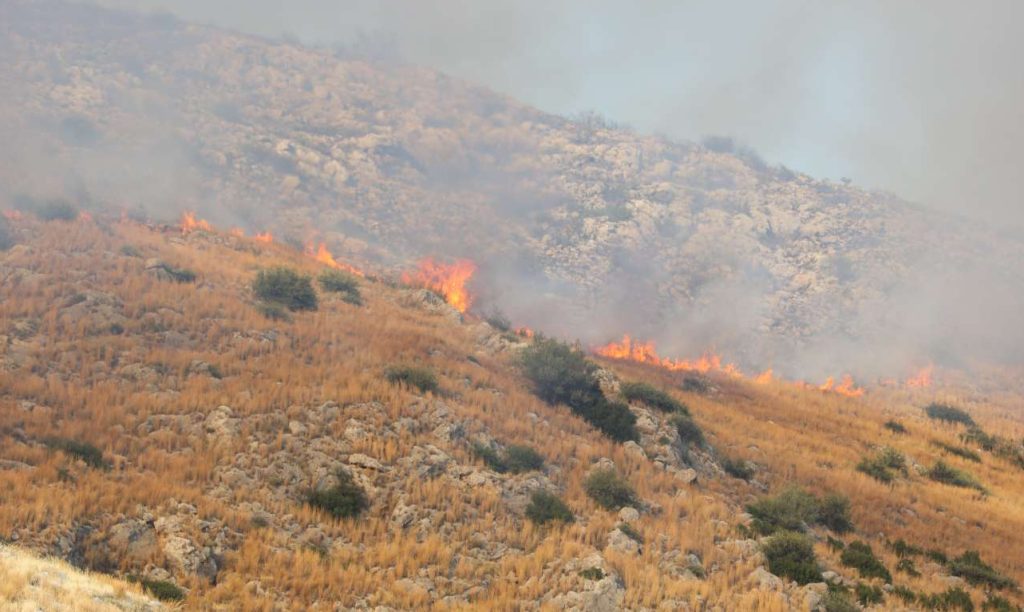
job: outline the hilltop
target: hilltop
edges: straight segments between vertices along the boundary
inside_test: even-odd
[[[594,115],[565,119],[426,68],[382,61],[179,22],[169,16],[123,13],[61,2],[9,0],[0,5],[5,63],[0,68],[0,124],[8,144],[0,168],[0,207],[63,197],[79,207],[121,210],[141,218],[175,219],[188,209],[222,227],[237,226],[297,245],[324,242],[336,256],[378,269],[398,269],[423,256],[473,259],[481,269],[475,281],[481,308],[500,307],[521,323],[599,344],[628,333],[658,340],[676,356],[691,357],[713,346],[743,365],[823,378],[835,368],[855,368],[863,377],[904,376],[933,359],[961,367],[973,358],[949,347],[968,346],[953,330],[1010,327],[1013,321],[976,287],[964,287],[959,270],[984,271],[1012,296],[1024,285],[1020,239],[929,212],[889,195],[822,180],[769,164],[725,139],[689,144],[632,132]],[[1003,330],[984,337],[995,357],[1018,348]],[[956,286],[959,300],[979,296],[963,307],[940,298]]]
[[[370,608],[790,609],[861,597],[889,610],[994,596],[1020,602],[1019,591],[1007,586],[1024,578],[1020,439],[1019,397],[980,397],[954,389],[879,389],[857,399],[782,383],[758,384],[715,371],[704,375],[627,361],[579,356],[591,366],[563,379],[579,393],[550,390],[519,365],[546,342],[461,313],[433,292],[383,275],[337,277],[282,307],[253,290],[259,272],[283,267],[314,277],[334,268],[295,248],[224,233],[100,217],[45,221],[26,215],[7,223],[11,247],[1,254],[0,446],[0,532],[6,540],[96,571],[144,579],[150,588],[179,589],[188,606],[257,609]],[[783,495],[809,512],[791,529],[806,531],[818,564],[796,582],[762,553],[778,513],[763,501]],[[981,429],[930,419],[922,408],[937,399],[967,411]],[[838,551],[867,543],[888,577]],[[609,469],[627,486],[593,484],[594,474]],[[894,449],[878,469],[879,446]],[[536,502],[538,490],[554,496],[557,501]]]

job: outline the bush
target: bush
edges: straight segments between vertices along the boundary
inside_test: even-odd
[[[937,563],[944,564],[948,563],[948,558],[944,552],[940,550],[936,549],[925,550],[924,554],[927,558]]]
[[[898,421],[894,420],[888,420],[884,425],[885,428],[896,434],[905,434],[909,432],[904,425]]]
[[[847,498],[836,494],[830,494],[822,498],[819,504],[817,523],[837,533],[846,533],[853,530],[853,525],[850,516],[850,503]]]
[[[166,271],[175,282],[182,283],[189,283],[194,282],[196,278],[196,274],[191,270],[183,268],[177,268],[168,266],[164,266]]]
[[[605,575],[601,569],[597,567],[591,567],[580,571],[579,575],[585,579],[594,581],[603,579]]]
[[[287,309],[279,304],[272,303],[261,302],[257,304],[257,309],[262,315],[271,320],[290,321],[291,317]]]
[[[926,406],[925,410],[926,414],[929,418],[955,424],[962,424],[974,427],[975,423],[970,415],[966,412],[960,409],[946,404],[933,403]]]
[[[185,597],[185,593],[182,589],[172,582],[161,580],[151,580],[143,578],[139,580],[143,588],[149,592],[158,599],[166,601],[182,601]]]
[[[843,566],[856,568],[862,578],[879,578],[888,583],[892,581],[891,573],[874,554],[872,548],[867,543],[860,541],[853,541],[841,552],[840,561]]]
[[[744,480],[748,480],[752,478],[755,472],[754,468],[746,461],[741,459],[735,459],[723,455],[720,459],[720,463],[724,471],[731,476]]]
[[[896,571],[901,572],[913,577],[918,577],[921,575],[912,559],[904,557],[900,559],[895,566]]]
[[[642,534],[633,527],[627,523],[621,523],[616,526],[621,532],[631,539],[639,544],[643,544],[643,539]]]
[[[701,394],[705,394],[710,390],[711,386],[709,382],[705,378],[697,376],[688,376],[683,379],[681,386],[683,391]]]
[[[524,373],[531,382],[538,397],[551,404],[565,404],[576,414],[609,437],[617,441],[635,440],[639,437],[635,427],[636,418],[625,404],[607,401],[594,377],[597,366],[585,358],[581,351],[555,340],[539,338],[523,351],[520,363]]]
[[[980,455],[972,450],[964,447],[960,447],[939,441],[933,440],[931,444],[949,453],[973,462],[980,463],[981,459]]]
[[[998,437],[988,434],[979,427],[975,426],[970,428],[965,432],[960,434],[960,437],[963,442],[968,444],[972,443],[986,451],[993,452],[998,445],[1000,441]]]
[[[862,583],[858,583],[855,588],[856,597],[862,606],[866,606],[883,603],[884,598],[884,593],[880,587]]]
[[[1019,612],[1023,609],[1013,604],[1006,598],[996,595],[993,593],[986,593],[986,600],[982,605],[982,610],[991,610],[997,612]]]
[[[816,582],[822,581],[822,575],[814,552],[812,540],[806,535],[789,531],[782,531],[769,539],[762,545],[762,550],[768,563],[769,571],[773,574],[791,579],[801,585]]]
[[[897,539],[897,540],[889,543],[890,550],[899,557],[902,558],[914,555],[920,555],[924,553],[922,549],[909,544],[904,539]]]
[[[637,401],[664,412],[675,412],[689,414],[688,408],[682,403],[663,391],[649,384],[641,382],[627,382],[622,384],[620,388],[622,396],[629,402]]]
[[[897,472],[906,475],[907,471],[905,456],[895,449],[890,447],[883,447],[877,451],[872,456],[863,458],[857,466],[857,470],[862,472],[883,483],[890,483],[895,479]]]
[[[518,473],[536,470],[540,470],[544,464],[543,456],[539,454],[536,450],[528,446],[522,445],[511,445],[506,448],[504,462],[508,469],[513,473]]]
[[[848,598],[846,594],[837,590],[831,589],[826,592],[821,601],[821,605],[825,612],[859,612],[860,608]]]
[[[302,275],[291,269],[282,267],[259,271],[253,283],[253,291],[258,298],[266,302],[280,305],[294,311],[317,309],[317,296],[312,286],[310,277]]]
[[[142,252],[136,247],[132,245],[127,244],[120,247],[120,253],[125,256],[129,257],[142,258]]]
[[[574,521],[573,514],[566,504],[557,496],[549,492],[541,490],[537,490],[532,493],[530,502],[526,509],[526,517],[533,522],[541,525],[553,521],[557,521],[569,523]]]
[[[898,597],[902,601],[906,604],[912,604],[917,600],[917,596],[914,591],[907,587],[902,585],[894,585],[892,593]]]
[[[752,525],[755,531],[764,535],[769,535],[778,531],[800,532],[817,522],[819,509],[818,500],[812,495],[796,487],[792,487],[785,490],[775,497],[764,497],[748,505],[747,510],[753,517]]]
[[[634,504],[636,500],[635,492],[629,484],[618,476],[614,469],[595,470],[586,480],[584,486],[586,493],[600,506],[606,509],[615,510]]]
[[[422,392],[436,392],[439,388],[438,382],[434,374],[430,369],[411,366],[394,366],[388,368],[385,372],[385,377],[389,382],[397,384],[404,384],[418,389]]]
[[[341,270],[327,269],[322,272],[318,277],[318,281],[322,289],[325,291],[342,294],[342,300],[348,303],[358,306],[363,304],[358,281],[354,275]]]
[[[682,442],[689,445],[699,445],[704,443],[704,437],[702,431],[690,415],[683,413],[677,413],[672,416],[670,421],[675,427]]]
[[[58,450],[71,457],[81,460],[89,466],[94,468],[109,469],[110,465],[104,460],[102,451],[97,447],[91,443],[72,439],[56,437],[49,437],[43,440],[44,444],[51,450]]]
[[[336,474],[337,483],[333,487],[323,490],[314,490],[309,493],[307,502],[312,506],[325,511],[335,518],[344,518],[356,516],[369,507],[369,502],[362,488],[353,480],[351,474],[340,469]]]
[[[934,594],[930,595],[922,594],[918,596],[918,601],[922,608],[934,610],[941,610],[945,611],[960,610],[966,612],[973,612],[974,606],[970,596],[965,590],[960,587],[956,587],[939,594]]]
[[[510,332],[512,325],[511,320],[499,311],[495,310],[488,315],[485,320],[490,326],[499,331],[504,332]]]
[[[973,476],[966,472],[956,469],[941,461],[937,461],[933,467],[929,469],[928,474],[929,478],[940,483],[963,488],[973,488],[979,491],[986,492],[986,490]]]
[[[486,465],[496,472],[501,473],[507,472],[508,468],[500,454],[490,446],[482,444],[474,444],[473,449],[474,453],[483,460]]]
[[[1017,584],[1010,578],[1002,575],[989,565],[982,561],[977,551],[967,551],[949,562],[950,573],[955,576],[959,576],[974,586],[982,585],[997,589],[1013,588]]]

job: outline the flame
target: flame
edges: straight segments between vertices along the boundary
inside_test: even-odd
[[[770,368],[758,374],[754,379],[754,382],[758,384],[768,384],[772,382],[773,378],[773,370]]]
[[[185,211],[182,215],[181,226],[182,234],[186,235],[191,232],[197,230],[209,232],[213,231],[212,226],[206,221],[202,219],[196,219],[194,211]]]
[[[916,374],[905,381],[905,385],[910,388],[926,388],[931,386],[932,382],[933,364],[929,364],[929,365],[919,370]]]
[[[88,223],[93,222],[93,217],[90,212],[84,211],[80,211],[78,218],[79,221]]]
[[[2,213],[3,217],[8,220],[20,220],[23,216],[21,211],[15,210],[3,210]]]
[[[527,339],[531,339],[535,337],[535,332],[531,328],[523,326],[518,328],[514,329],[514,333],[518,335]]]
[[[435,262],[432,258],[425,258],[419,262],[416,271],[403,273],[402,282],[406,284],[426,287],[441,294],[449,304],[461,313],[465,313],[472,305],[473,297],[469,292],[466,285],[476,270],[476,265],[470,260],[458,260],[451,264],[443,264]]]
[[[230,235],[239,238],[244,237],[245,234],[243,229],[235,227],[228,230]]]
[[[268,231],[268,232],[257,233],[253,236],[253,240],[259,242],[268,244],[273,242],[273,238],[272,234]]]
[[[593,349],[596,354],[606,357],[656,365],[672,371],[686,370],[704,373],[713,372],[719,372],[734,376],[742,376],[741,372],[735,364],[723,362],[720,356],[710,351],[706,352],[699,358],[692,360],[679,360],[660,357],[656,352],[654,342],[650,341],[643,342],[634,340],[626,333],[621,342],[612,342],[604,346]]]
[[[338,262],[327,248],[325,242],[320,242],[315,250],[313,247],[313,242],[306,243],[305,254],[319,262],[332,268],[346,271],[359,276],[364,276],[363,272],[352,266],[344,263]],[[267,235],[268,241],[272,238],[269,233]]]
[[[861,397],[864,393],[864,389],[858,388],[850,375],[847,374],[842,376],[838,384],[835,383],[834,377],[828,377],[825,383],[818,387],[820,391],[831,392],[849,397]]]

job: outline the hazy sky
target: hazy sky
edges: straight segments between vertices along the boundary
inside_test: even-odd
[[[565,114],[591,109],[640,130],[692,141],[711,134],[732,136],[758,150],[768,160],[822,177],[850,177],[859,185],[891,190],[907,198],[1024,229],[1024,188],[1018,177],[1024,164],[1024,3],[1019,0],[783,1],[650,0],[645,2],[498,0],[276,0],[103,0],[106,5],[168,10],[184,18],[272,36],[288,33],[310,43],[351,42],[361,31],[392,42],[402,59],[431,66],[512,95],[548,111]]]

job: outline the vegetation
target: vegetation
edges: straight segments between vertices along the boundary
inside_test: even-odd
[[[474,444],[473,450],[490,468],[499,473],[511,472],[518,473],[541,469],[544,464],[544,459],[538,452],[529,446],[521,445],[512,445],[505,449],[505,454],[501,454],[489,446],[481,444]]]
[[[750,480],[753,476],[755,472],[754,468],[746,461],[741,459],[734,459],[729,456],[721,455],[719,461],[724,471],[731,476],[744,480]]]
[[[640,382],[624,382],[620,388],[622,396],[629,402],[640,402],[663,412],[689,414],[688,408],[682,403],[664,391],[646,383]]]
[[[52,450],[58,450],[69,456],[82,461],[90,467],[101,469],[109,469],[109,464],[104,460],[102,451],[97,447],[89,442],[59,437],[48,437],[43,440],[44,444]]]
[[[853,530],[853,525],[850,518],[850,503],[847,498],[836,494],[828,494],[821,499],[819,504],[818,511],[817,523],[831,530],[836,533],[846,533]]]
[[[860,608],[852,601],[848,597],[845,592],[835,589],[830,588],[822,598],[821,605],[825,612],[859,612]]]
[[[308,495],[307,502],[312,506],[328,513],[335,518],[345,518],[357,516],[369,506],[369,501],[362,487],[355,483],[351,475],[342,469],[335,474],[336,484],[328,489],[311,491]]]
[[[512,329],[512,324],[509,318],[499,311],[494,310],[485,318],[486,322],[495,329],[502,332],[508,332]]]
[[[615,510],[634,504],[637,500],[634,490],[626,481],[619,477],[615,470],[610,468],[596,470],[588,477],[584,483],[585,492],[600,506],[606,509]]]
[[[681,386],[683,391],[701,394],[707,393],[711,387],[709,382],[705,378],[697,376],[688,376],[683,379]]]
[[[949,562],[950,571],[952,575],[961,577],[970,584],[984,586],[997,589],[1004,589],[1017,587],[1015,581],[997,572],[994,568],[983,561],[977,551],[967,551]]]
[[[439,388],[439,383],[433,371],[427,368],[412,366],[393,366],[385,369],[385,378],[390,382],[394,384],[403,384],[410,387],[414,387],[422,392],[437,392]]]
[[[900,422],[895,420],[889,419],[891,420],[886,421],[884,425],[885,428],[896,434],[907,434],[908,432],[907,428]]]
[[[904,557],[898,561],[895,567],[896,571],[904,573],[912,577],[918,577],[921,575],[914,562],[911,558]]]
[[[565,404],[576,414],[614,440],[618,441],[635,440],[639,437],[635,427],[636,418],[625,404],[608,401],[601,391],[598,383],[594,377],[597,367],[583,356],[581,351],[555,340],[540,338],[523,351],[521,362],[524,373],[531,382],[538,397],[551,404]]]
[[[980,463],[981,459],[980,455],[968,448],[953,445],[943,442],[934,439],[931,444],[949,453],[973,462]]]
[[[541,490],[537,490],[532,493],[530,502],[526,509],[526,518],[537,524],[544,524],[555,521],[568,523],[574,521],[573,514],[566,504],[555,494]]]
[[[579,573],[580,576],[588,580],[593,580],[595,581],[603,579],[605,575],[601,569],[597,567],[592,567],[581,570]]]
[[[671,416],[670,421],[675,427],[681,441],[688,445],[701,445],[704,441],[704,435],[700,428],[689,414],[683,413],[677,413]]]
[[[899,472],[905,476],[907,472],[906,461],[904,455],[892,447],[883,447],[870,456],[863,458],[857,466],[857,470],[862,472],[883,483],[891,483]]]
[[[276,304],[293,311],[316,310],[318,305],[316,294],[312,286],[310,277],[302,275],[291,269],[283,266],[260,271],[253,282],[252,286],[254,293],[259,299],[271,304]]]
[[[973,418],[966,412],[961,409],[945,404],[933,403],[926,406],[925,411],[927,416],[932,419],[954,424],[961,424],[971,426],[976,426]]]
[[[891,573],[874,554],[872,548],[867,543],[860,541],[855,541],[848,544],[841,554],[840,561],[844,566],[856,568],[862,578],[878,578],[888,583],[892,581]]]
[[[618,523],[617,528],[628,537],[639,544],[643,544],[644,541],[641,533],[628,523]]]
[[[917,599],[916,593],[908,587],[901,585],[894,585],[892,593],[906,604],[913,604]]]
[[[782,531],[768,539],[762,546],[762,551],[768,563],[769,571],[775,575],[791,579],[801,585],[821,581],[821,572],[814,552],[812,540],[806,535],[789,531]]]
[[[960,587],[948,588],[945,592],[937,594],[920,594],[918,597],[918,602],[923,608],[931,610],[953,611],[958,610],[965,612],[973,612],[974,605],[969,593]]]
[[[185,597],[185,591],[172,582],[161,580],[151,580],[144,578],[140,578],[139,581],[143,588],[157,598],[166,601],[182,601]]]
[[[998,437],[988,434],[978,426],[972,426],[960,435],[961,440],[965,443],[972,443],[986,451],[990,452],[994,451],[1001,441]]]
[[[883,602],[884,598],[884,593],[880,586],[858,583],[855,588],[855,592],[858,602],[863,606],[875,605]]]
[[[266,318],[277,321],[289,321],[292,319],[288,309],[276,303],[271,303],[261,302],[257,304],[257,310]]]
[[[979,483],[975,477],[964,471],[952,467],[942,461],[937,461],[929,470],[927,474],[934,481],[953,486],[964,488],[972,488],[985,493],[986,489]]]
[[[341,294],[342,300],[350,304],[358,306],[363,304],[361,293],[359,287],[359,282],[355,276],[345,271],[333,269],[326,269],[318,276],[318,281],[323,291]]]
[[[807,492],[796,487],[790,487],[774,497],[764,497],[747,506],[747,512],[753,516],[752,526],[755,531],[764,535],[769,535],[779,531],[801,532],[814,525],[822,525],[841,533],[852,529],[849,513],[849,502],[843,497],[831,495],[822,500]]]

